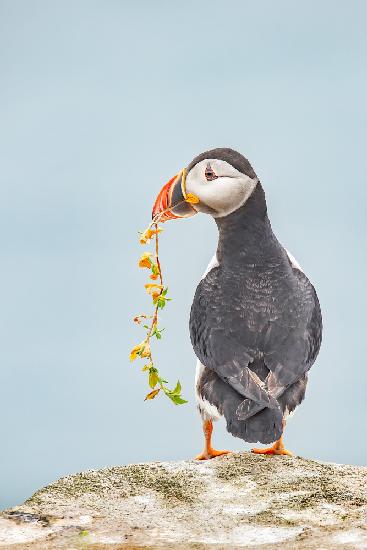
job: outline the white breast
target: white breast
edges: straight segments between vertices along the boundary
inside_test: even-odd
[[[204,279],[206,276],[211,270],[219,265],[216,254],[215,253],[208,265],[201,279]]]
[[[301,267],[297,261],[291,253],[286,249],[285,250],[286,252],[293,268],[297,269],[302,272],[304,273],[303,269]]]

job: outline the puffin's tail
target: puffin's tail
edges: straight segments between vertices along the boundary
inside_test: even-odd
[[[225,417],[227,425],[227,430],[234,436],[251,443],[259,442],[265,444],[271,443],[279,439],[283,431],[283,412],[281,408],[265,408],[245,420],[239,420],[237,409],[244,399],[238,392],[225,382],[214,372],[210,370],[210,379],[206,381],[205,388],[205,395],[208,400],[216,406],[221,414]]]
[[[283,413],[280,408],[274,409],[264,408],[246,420],[238,420],[237,407],[243,401],[243,397],[227,386],[230,391],[234,391],[235,395],[223,405],[223,414],[226,420],[227,425],[227,429],[231,434],[244,440],[250,443],[254,443],[258,442],[264,444],[268,444],[277,441],[283,433]]]

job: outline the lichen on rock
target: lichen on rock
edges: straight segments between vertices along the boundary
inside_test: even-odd
[[[2,513],[0,517],[0,548],[43,550],[62,548],[92,548],[96,550],[122,548],[228,549],[243,548],[266,548],[270,550],[284,547],[294,549],[367,548],[367,505],[366,468],[322,463],[295,457],[272,457],[247,453],[235,453],[203,463],[192,461],[138,464],[89,471],[65,477],[38,491],[22,505]]]

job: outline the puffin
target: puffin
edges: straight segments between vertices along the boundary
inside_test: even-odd
[[[204,449],[196,458],[206,460],[231,452],[227,450],[217,450],[212,445],[213,422],[224,417],[228,433],[249,443],[261,443],[269,446],[251,449],[255,453],[274,455],[293,455],[285,446],[283,436],[287,418],[304,399],[310,369],[316,360],[322,340],[322,319],[319,301],[315,289],[295,259],[278,240],[272,229],[268,214],[264,189],[250,162],[240,153],[230,148],[216,148],[199,154],[183,169],[163,186],[154,203],[152,217],[160,222],[189,217],[202,212],[213,218],[218,228],[217,249],[196,289],[191,308],[189,324],[191,343],[197,359],[195,382],[196,401],[203,425]]]

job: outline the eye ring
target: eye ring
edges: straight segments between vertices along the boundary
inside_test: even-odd
[[[207,181],[212,181],[218,178],[214,171],[211,167],[210,163],[208,163],[205,170],[205,177]]]

